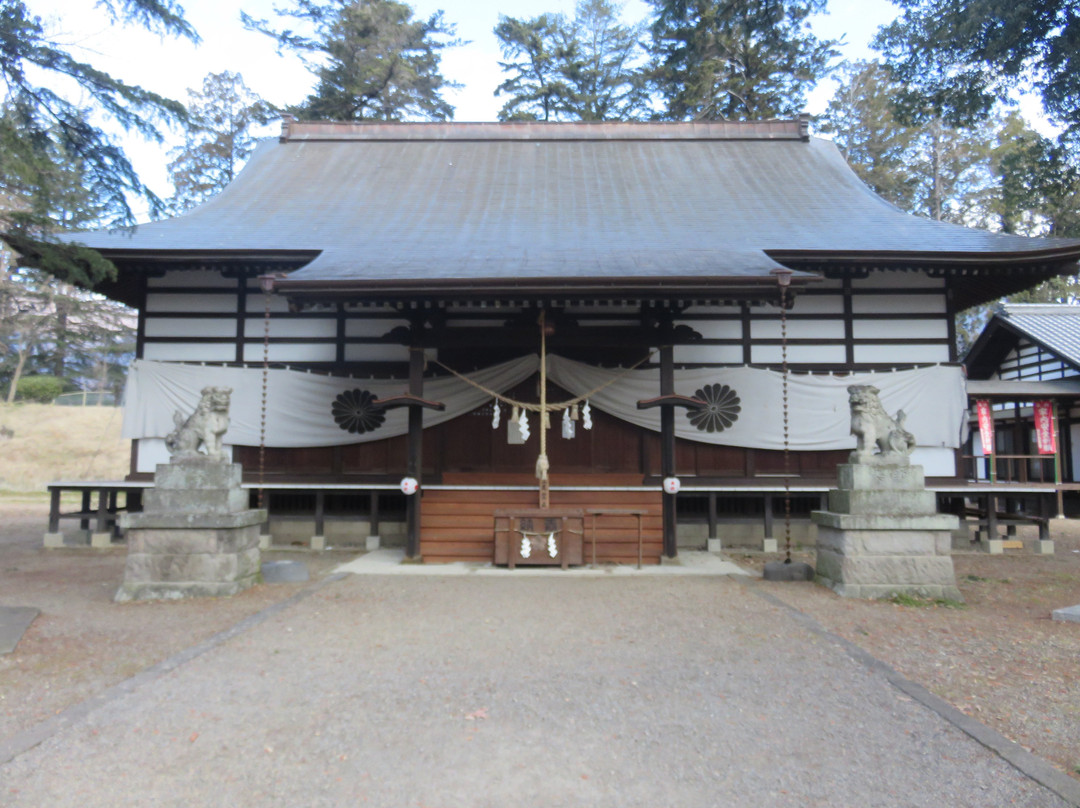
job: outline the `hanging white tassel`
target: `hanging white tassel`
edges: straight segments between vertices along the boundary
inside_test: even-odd
[[[586,400],[582,411],[583,426],[587,430],[591,430],[593,425],[591,414],[591,408],[588,400]]]
[[[576,424],[572,419],[570,409],[563,410],[562,427],[562,437],[565,439],[574,439],[576,432]]]
[[[501,412],[500,406],[498,401],[496,400],[494,404],[493,412],[492,429],[497,430],[500,424]]]
[[[530,557],[531,555],[532,548],[530,539],[526,536],[523,536],[521,543],[520,554],[522,558],[526,559]]]
[[[524,409],[520,409],[520,414],[517,420],[520,435],[523,442],[528,440],[530,436],[530,431],[527,416],[527,411]]]
[[[554,533],[550,533],[548,538],[547,545],[548,552],[549,556],[553,559],[557,556],[558,550],[555,538]]]

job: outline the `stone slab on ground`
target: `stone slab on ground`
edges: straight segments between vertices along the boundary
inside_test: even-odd
[[[749,576],[754,574],[719,556],[708,552],[683,550],[673,562],[645,565],[640,570],[634,565],[601,564],[595,567],[587,565],[571,567],[565,570],[557,567],[518,567],[514,570],[480,562],[460,562],[429,564],[411,562],[406,563],[403,549],[398,548],[384,548],[361,555],[352,561],[335,568],[335,572],[362,575],[452,576],[475,575],[479,576],[544,577],[659,576]]]
[[[1060,622],[1069,622],[1080,623],[1080,604],[1074,606],[1059,609],[1052,611],[1052,620]]]
[[[809,564],[802,562],[773,561],[765,563],[763,574],[764,579],[768,581],[805,582],[814,580],[815,574],[814,568]]]
[[[305,582],[309,580],[308,566],[302,561],[289,560],[265,561],[261,566],[262,579],[266,583],[288,583]]]
[[[39,609],[32,607],[20,607],[0,606],[0,654],[7,654],[13,652],[25,632],[40,613]]]

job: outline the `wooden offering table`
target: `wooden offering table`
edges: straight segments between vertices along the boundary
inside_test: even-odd
[[[584,510],[559,508],[508,508],[494,510],[495,526],[495,565],[505,564],[512,570],[517,564],[530,565],[559,565],[564,569],[571,565],[583,565]]]

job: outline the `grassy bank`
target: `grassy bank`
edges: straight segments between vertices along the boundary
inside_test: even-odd
[[[130,459],[130,441],[120,437],[122,413],[118,407],[62,407],[38,404],[0,404],[0,425],[14,433],[12,437],[0,437],[0,490],[11,492],[39,492],[51,480],[120,479],[128,472]]]

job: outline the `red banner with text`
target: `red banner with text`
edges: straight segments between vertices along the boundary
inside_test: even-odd
[[[987,400],[976,400],[976,407],[982,450],[983,455],[989,455],[994,453],[994,431],[992,414],[989,401]]]
[[[1044,455],[1051,455],[1056,454],[1056,438],[1055,433],[1052,402],[1047,400],[1034,402],[1034,416],[1038,453]]]

